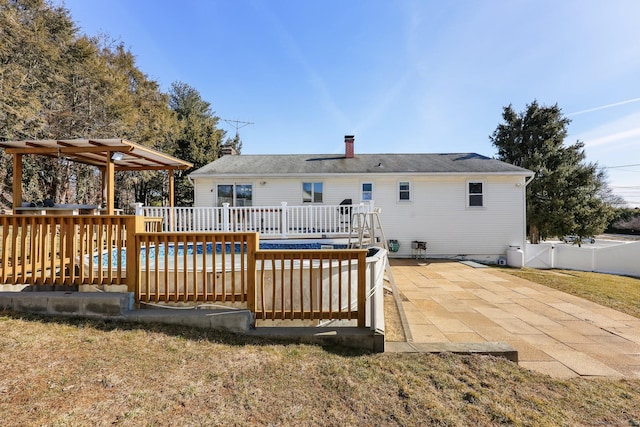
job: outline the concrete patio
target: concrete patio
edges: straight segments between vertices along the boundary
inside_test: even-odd
[[[506,342],[518,351],[519,364],[523,367],[559,378],[582,377],[601,377],[640,378],[640,319],[568,294],[510,275],[495,268],[477,268],[453,261],[393,259],[391,263],[394,280],[399,291],[409,330],[406,342],[386,342],[385,351],[425,351],[435,343],[463,343]]]

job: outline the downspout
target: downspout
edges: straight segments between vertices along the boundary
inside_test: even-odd
[[[522,242],[523,242],[522,248],[524,256],[523,263],[523,267],[526,267],[526,249],[527,239],[526,234],[527,214],[526,191],[527,187],[534,178],[536,174],[533,174],[525,180],[525,182],[522,188],[523,193],[523,223],[525,226],[523,232],[523,238]]]

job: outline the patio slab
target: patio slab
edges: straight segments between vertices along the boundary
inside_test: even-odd
[[[506,344],[518,351],[519,364],[526,368],[558,378],[583,377],[640,378],[640,320],[594,303],[508,274],[497,268],[475,268],[456,261],[391,259],[393,276],[407,320],[410,339],[408,343],[386,343],[387,351],[429,351],[433,349],[468,345],[481,346],[498,341]]]

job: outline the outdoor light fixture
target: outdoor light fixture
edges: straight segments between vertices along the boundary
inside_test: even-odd
[[[123,159],[123,154],[119,152],[114,152],[111,157],[111,159],[115,161],[119,161]]]

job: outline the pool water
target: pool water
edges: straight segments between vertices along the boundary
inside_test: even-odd
[[[330,246],[336,249],[346,249],[348,245],[342,244],[333,244],[329,245],[319,241],[311,241],[307,242],[297,241],[284,241],[280,242],[260,242],[259,247],[262,250],[300,250],[311,249],[318,250]],[[179,258],[185,255],[185,247],[183,243],[179,243],[177,247],[172,243],[165,248],[164,244],[149,246],[149,261],[164,260],[165,257],[174,258],[176,250]],[[103,252],[101,261],[99,253],[94,254],[93,259],[93,265],[100,265],[106,269],[111,261],[112,268],[117,268],[118,264],[118,251],[115,247],[110,254],[106,251]],[[201,243],[196,244],[194,249],[194,243],[188,243],[186,249],[188,255],[198,254],[213,254],[213,243],[206,243],[206,250]],[[142,264],[146,263],[147,253],[147,248],[142,247],[140,251],[140,261]],[[121,248],[120,252],[121,266],[126,267],[126,248]],[[241,253],[241,243],[235,243],[233,253]],[[232,252],[231,247],[232,243],[225,243],[225,253],[229,254]],[[216,253],[222,253],[222,243],[216,243]]]

